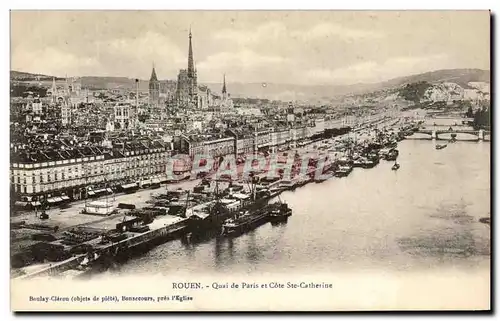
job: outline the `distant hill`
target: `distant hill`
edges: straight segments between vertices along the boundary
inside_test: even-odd
[[[362,83],[350,85],[342,85],[336,86],[322,85],[308,86],[288,84],[280,84],[266,83],[264,87],[262,83],[232,83],[228,84],[228,90],[235,97],[255,97],[279,100],[306,100],[310,99],[323,100],[328,100],[337,97],[352,94],[361,94],[370,92],[395,88],[411,83],[426,82],[433,84],[444,82],[450,82],[455,83],[466,89],[470,89],[469,82],[490,82],[490,71],[478,69],[451,69],[447,70],[441,70],[391,79],[380,83]],[[219,91],[222,84],[207,84],[211,90]]]
[[[10,76],[11,80],[26,81],[47,80],[52,80],[53,76],[46,75],[40,74],[36,74],[24,72],[14,71],[10,71]],[[57,77],[56,77],[56,79],[62,79]]]
[[[381,86],[388,88],[399,86],[409,83],[426,82],[432,83],[447,82],[455,83],[464,88],[472,88],[467,84],[470,82],[490,82],[490,70],[472,69],[447,69],[445,70],[441,70],[428,72],[409,76],[396,78],[380,83]]]
[[[107,77],[89,76],[85,76],[80,78],[83,87],[100,89],[122,88],[127,89],[135,89],[135,78],[119,77]],[[147,81],[143,80],[139,81],[140,89],[147,89],[148,85]]]
[[[433,83],[448,82],[456,83],[463,88],[470,88],[468,82],[490,82],[490,71],[478,69],[450,69],[448,70],[440,70],[396,78],[386,81],[378,83],[362,83],[350,85],[333,86],[327,85],[302,85],[271,83],[227,83],[228,90],[233,97],[240,97],[265,98],[273,100],[280,100],[287,101],[291,100],[308,101],[328,101],[334,98],[350,94],[360,94],[397,87],[410,83],[425,82]],[[111,77],[85,76],[80,78],[83,86],[91,88],[100,89],[122,88],[131,90],[135,89],[135,79],[124,77]],[[52,76],[32,74],[24,72],[11,71],[11,80],[23,81],[44,80],[52,80]],[[221,92],[222,83],[208,83],[206,84],[213,92]],[[142,91],[148,89],[148,80],[140,80],[138,88]]]

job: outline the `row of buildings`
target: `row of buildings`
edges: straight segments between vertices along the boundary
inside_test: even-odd
[[[114,141],[111,147],[106,148],[97,144],[78,145],[64,140],[51,141],[53,143],[36,149],[30,148],[15,150],[11,156],[11,191],[21,199],[33,201],[33,197],[38,196],[34,199],[49,199],[55,197],[67,196],[71,199],[82,199],[94,191],[138,181],[146,178],[150,179],[156,177],[164,179],[167,163],[172,152],[170,146],[162,141],[144,138],[131,141]]]
[[[64,197],[74,200],[84,198],[94,191],[134,183],[140,186],[143,181],[159,180],[163,182],[167,180],[167,169],[172,169],[176,173],[191,172],[190,163],[176,160],[173,156],[180,154],[187,155],[192,159],[197,155],[219,159],[227,155],[242,157],[255,153],[271,153],[297,147],[316,139],[321,139],[329,131],[345,127],[343,120],[318,118],[309,124],[260,128],[250,125],[229,127],[215,131],[195,134],[181,133],[168,140],[157,137],[147,136],[123,137],[124,136],[110,137],[105,131],[79,140],[72,137],[65,137],[58,135],[37,138],[26,144],[18,144],[11,146],[11,162],[10,175],[11,190],[14,200],[33,201],[37,199],[48,199]]]
[[[173,159],[178,155],[188,155],[191,161],[197,154],[218,159],[231,155],[241,158],[254,153],[271,153],[298,147],[309,142],[329,136],[332,131],[354,126],[359,122],[376,121],[385,114],[375,116],[363,115],[360,108],[352,108],[351,114],[331,108],[294,108],[287,103],[234,107],[228,91],[224,74],[220,94],[211,91],[208,87],[199,85],[193,56],[192,35],[190,30],[189,36],[187,69],[180,70],[176,80],[160,80],[153,65],[147,93],[140,92],[138,80],[134,90],[119,88],[93,90],[83,89],[80,79],[66,78],[58,87],[54,79],[44,98],[33,95],[11,100],[11,158],[10,175],[11,199],[15,201],[35,203],[45,200],[52,202],[63,199],[83,199],[111,189],[115,190],[134,184],[140,186],[152,181],[164,182],[168,180],[167,173],[170,165],[175,173],[188,173],[191,169],[190,163]]]

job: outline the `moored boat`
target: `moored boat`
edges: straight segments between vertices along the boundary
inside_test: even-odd
[[[302,186],[304,181],[302,177],[296,176],[298,177],[296,177],[292,179],[282,179],[280,182],[280,187],[285,190],[293,190],[297,188],[298,187]]]
[[[352,166],[348,165],[340,165],[336,171],[335,172],[335,176],[339,177],[343,177],[347,176],[351,173],[352,169]]]
[[[371,159],[367,159],[363,162],[362,167],[365,168],[371,168],[375,167],[378,163],[379,162]]]
[[[317,183],[321,183],[329,179],[334,176],[335,173],[333,169],[329,169],[327,172],[322,174],[317,177],[314,177],[314,182]]]
[[[447,147],[447,144],[443,144],[443,145],[438,144],[434,147],[438,150],[443,149]]]
[[[261,210],[265,207],[270,199],[275,196],[272,192],[265,188],[257,190],[256,185],[252,184],[252,190],[250,194],[238,193],[231,193],[220,199],[217,186],[215,194],[216,198],[214,201],[208,203],[204,206],[199,206],[198,208],[194,208],[188,217],[188,230],[192,233],[203,233],[215,229],[220,229],[222,225],[236,213],[239,212],[253,212]]]
[[[395,161],[399,155],[399,151],[396,149],[391,149],[391,150],[387,152],[384,156],[384,159],[388,161]]]
[[[483,217],[479,219],[479,222],[490,225],[491,223],[491,218],[489,217]]]
[[[272,223],[276,223],[286,221],[292,214],[292,209],[286,203],[279,202],[277,203],[269,204],[268,209],[270,213],[269,214],[269,219]]]
[[[237,214],[232,218],[226,220],[222,226],[222,235],[227,236],[236,236],[244,233],[265,223],[269,217],[270,213],[263,208],[258,210],[254,211],[241,212]]]
[[[364,157],[360,157],[355,160],[354,159],[353,166],[354,167],[363,167],[366,160]]]

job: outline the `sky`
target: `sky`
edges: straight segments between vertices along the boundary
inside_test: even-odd
[[[228,82],[253,83],[276,83],[310,85],[341,85],[377,82],[432,70],[456,68],[490,69],[490,20],[488,11],[11,11],[11,70],[59,76],[121,76],[133,78],[149,79],[153,63],[159,79],[176,79],[179,69],[187,68],[188,36],[190,27],[193,35],[193,48],[199,83],[220,83],[224,73]]]

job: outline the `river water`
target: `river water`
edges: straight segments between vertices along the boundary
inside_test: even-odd
[[[135,275],[184,273],[192,275],[198,273],[247,273],[258,274],[295,272],[306,273],[379,269],[405,271],[444,267],[464,269],[488,268],[490,257],[490,229],[488,225],[478,222],[479,218],[490,216],[490,144],[486,142],[457,142],[442,150],[435,150],[433,141],[421,140],[404,140],[399,145],[400,156],[397,161],[402,165],[398,171],[391,171],[392,163],[383,161],[373,169],[355,169],[348,177],[331,179],[319,184],[311,183],[292,192],[285,192],[280,197],[293,208],[293,215],[285,225],[273,226],[269,223],[237,238],[214,238],[194,244],[181,240],[175,240],[159,246],[146,253],[131,259],[119,267],[117,273],[124,276]]]

